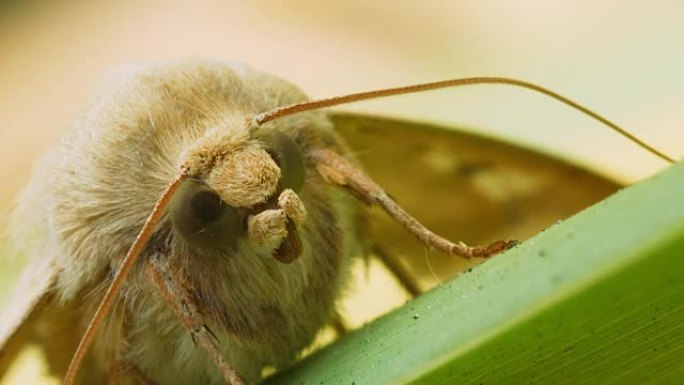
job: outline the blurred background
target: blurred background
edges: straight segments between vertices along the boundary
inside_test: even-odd
[[[595,109],[669,155],[680,159],[684,153],[684,76],[680,73],[684,65],[684,6],[680,1],[578,0],[571,2],[556,0],[503,1],[483,0],[443,1],[334,1],[304,0],[288,2],[271,0],[191,1],[0,1],[0,157],[0,226],[4,228],[13,197],[28,178],[33,161],[58,137],[62,129],[84,104],[102,72],[123,63],[196,56],[243,61],[292,81],[314,97],[464,76],[491,75],[516,77],[542,84]],[[662,162],[602,126],[553,101],[518,89],[484,86],[393,98],[344,107],[350,110],[463,126],[567,158],[626,181],[637,181],[666,166]],[[4,294],[10,281],[4,277],[0,288]]]

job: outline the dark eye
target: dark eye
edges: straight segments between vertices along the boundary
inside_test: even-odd
[[[199,180],[189,179],[182,183],[172,198],[169,208],[169,212],[174,230],[188,241],[199,247],[207,249],[227,249],[243,232],[239,215],[235,209],[223,201],[215,191]]]
[[[266,144],[266,149],[281,169],[281,177],[279,185],[281,190],[289,188],[298,193],[303,186],[306,174],[306,168],[302,152],[298,144],[291,138],[280,131],[272,130],[263,133],[258,137]]]

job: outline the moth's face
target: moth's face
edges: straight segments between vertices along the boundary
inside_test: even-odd
[[[298,144],[287,135],[275,130],[269,130],[243,140],[232,141],[230,146],[208,148],[198,152],[200,160],[192,163],[203,165],[200,170],[193,170],[191,178],[184,181],[173,197],[169,210],[174,232],[193,246],[203,250],[231,251],[239,238],[247,237],[256,244],[272,242],[277,249],[284,239],[298,236],[293,222],[295,214],[289,212],[282,200],[289,199],[301,203],[296,195],[302,188],[306,174],[304,157]],[[276,251],[277,257],[288,262],[294,260],[302,251],[296,249]]]

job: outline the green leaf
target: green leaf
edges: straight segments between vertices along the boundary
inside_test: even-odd
[[[598,204],[543,232],[519,246],[484,263],[355,332],[297,364],[294,368],[267,381],[272,384],[484,384],[517,383],[569,384],[684,383],[684,164],[679,164],[648,180],[619,192]]]

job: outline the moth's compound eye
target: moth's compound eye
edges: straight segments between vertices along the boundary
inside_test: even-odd
[[[216,192],[204,183],[195,179],[188,179],[181,184],[170,202],[169,212],[174,230],[188,241],[198,247],[208,249],[227,249],[243,232],[240,216],[236,210],[225,202],[221,198]]]
[[[263,133],[258,137],[266,144],[266,151],[270,154],[281,170],[281,178],[279,184],[280,190],[291,189],[298,193],[303,186],[306,175],[306,168],[303,154],[298,144],[291,138],[280,131],[272,130]]]

